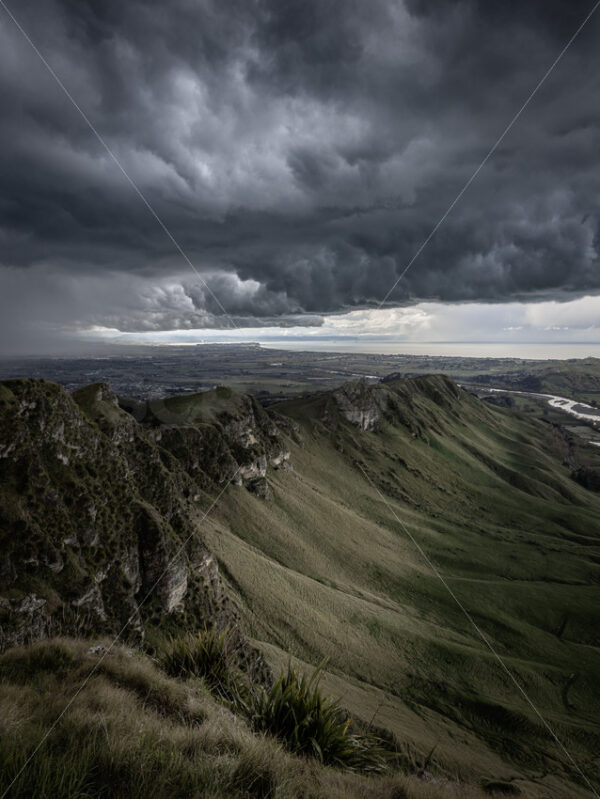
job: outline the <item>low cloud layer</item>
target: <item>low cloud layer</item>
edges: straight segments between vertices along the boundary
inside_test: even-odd
[[[542,0],[516,5],[494,0],[375,0],[366,4],[339,0],[234,0],[173,3],[51,0],[43,5],[25,0],[11,9],[185,251],[210,289],[196,277],[5,13],[0,10],[0,209],[0,332],[6,350],[17,340],[34,348],[41,330],[73,331],[98,326],[134,331],[285,325],[304,314],[317,326],[327,314],[375,305],[382,300],[417,249],[592,6],[590,2]],[[600,291],[598,254],[600,105],[600,12],[589,24],[388,301],[406,306],[424,301],[455,302],[559,301]]]

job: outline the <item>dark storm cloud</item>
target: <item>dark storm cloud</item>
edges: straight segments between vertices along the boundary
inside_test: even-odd
[[[57,0],[41,4],[23,0],[12,9],[238,325],[288,322],[298,314],[322,314],[379,302],[588,11],[591,2],[509,2],[498,0],[371,0],[238,0],[173,3]],[[141,330],[227,325],[216,302],[181,257],[5,13],[0,10],[0,200],[2,251],[0,266],[4,329],[28,318],[71,328],[95,325]],[[600,205],[600,12],[588,26],[390,299],[394,302],[563,298],[600,289],[597,248]]]

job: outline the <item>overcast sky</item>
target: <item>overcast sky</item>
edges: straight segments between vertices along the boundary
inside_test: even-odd
[[[0,346],[3,353],[66,351],[83,338],[122,335],[147,340],[181,339],[181,331],[237,327],[265,335],[394,337],[398,340],[600,340],[600,276],[598,230],[600,207],[600,11],[596,13],[381,310],[375,308],[592,7],[591,0],[229,0],[97,0],[5,0],[21,24],[210,287],[199,280],[2,8],[0,12],[0,237]]]

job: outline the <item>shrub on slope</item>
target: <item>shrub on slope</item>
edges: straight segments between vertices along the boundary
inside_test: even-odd
[[[315,670],[310,678],[298,674],[290,665],[269,690],[262,690],[251,699],[250,718],[254,729],[271,734],[283,741],[288,749],[294,752],[315,757],[325,764],[356,771],[383,771],[386,763],[385,753],[374,736],[357,734],[351,730],[351,719],[340,707],[338,701],[323,695],[318,685],[322,666]]]

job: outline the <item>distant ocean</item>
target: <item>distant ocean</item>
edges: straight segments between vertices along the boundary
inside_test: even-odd
[[[600,343],[550,343],[454,342],[425,342],[421,343],[368,341],[354,340],[315,340],[298,340],[284,339],[261,341],[261,345],[266,348],[314,351],[349,352],[395,355],[418,355],[503,358],[540,359],[564,359],[594,357],[600,358]]]

